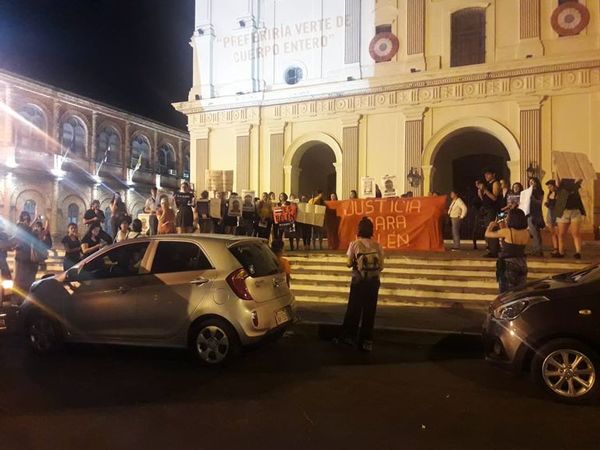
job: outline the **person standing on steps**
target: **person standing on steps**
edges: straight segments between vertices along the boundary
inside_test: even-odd
[[[584,180],[564,179],[556,178],[558,190],[554,212],[558,227],[558,253],[552,256],[556,258],[563,258],[565,255],[565,240],[568,230],[572,237],[575,249],[574,259],[581,259],[582,242],[581,229],[581,225],[586,213],[580,194],[581,185]]]
[[[157,211],[160,207],[160,201],[158,197],[158,192],[157,187],[153,186],[151,189],[151,195],[146,200],[144,208],[144,212],[149,215],[148,223],[149,227],[148,235],[153,236],[158,233],[158,224]]]
[[[460,230],[462,221],[466,218],[468,210],[466,205],[455,190],[450,192],[451,203],[448,210],[448,215],[451,221],[453,241],[453,245],[451,249],[452,251],[460,250]]]
[[[353,346],[357,345],[362,351],[372,352],[373,340],[373,331],[380,284],[380,275],[384,267],[384,254],[382,246],[376,241],[372,239],[373,235],[373,223],[365,216],[359,223],[358,228],[357,239],[351,243],[347,251],[348,267],[352,269],[352,278],[347,308],[340,337],[335,342]]]
[[[499,211],[498,208],[498,200],[501,193],[500,183],[496,179],[495,172],[490,168],[484,170],[484,182],[478,184],[478,195],[481,201],[481,207],[480,212],[484,225],[494,221]],[[483,257],[497,258],[499,249],[499,240],[497,239],[486,237],[488,252]]]

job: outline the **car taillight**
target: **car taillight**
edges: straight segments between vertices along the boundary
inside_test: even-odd
[[[249,276],[245,269],[241,268],[229,274],[229,276],[225,279],[233,291],[240,299],[247,300],[253,300],[251,295],[247,288],[246,284],[246,280]]]

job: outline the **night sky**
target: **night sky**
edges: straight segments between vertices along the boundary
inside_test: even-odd
[[[186,118],[171,108],[170,102],[186,100],[192,82],[192,54],[189,42],[194,26],[194,0],[0,0],[0,68],[49,84],[185,130]]]

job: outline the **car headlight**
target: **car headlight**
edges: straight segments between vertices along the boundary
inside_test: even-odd
[[[549,299],[543,296],[537,296],[533,297],[527,297],[509,302],[500,306],[493,311],[493,315],[496,319],[507,320],[514,320],[528,308],[538,303],[549,301]]]
[[[2,281],[1,285],[3,290],[12,290],[14,285],[14,284],[13,280],[7,279],[3,280]]]

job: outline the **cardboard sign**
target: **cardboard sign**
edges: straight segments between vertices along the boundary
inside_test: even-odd
[[[197,203],[197,211],[199,219],[205,219],[209,218],[210,214],[210,200],[208,199],[199,199]]]
[[[376,198],[376,179],[373,177],[361,177],[361,185],[360,198]]]
[[[149,227],[149,220],[150,214],[142,213],[140,215],[139,213],[137,217],[142,223],[142,233],[144,234],[148,231]]]
[[[243,212],[249,212],[254,213],[256,208],[255,205],[254,201],[256,192],[254,191],[243,190],[242,193],[242,208]]]
[[[382,177],[381,181],[382,191],[382,198],[398,197],[396,190],[395,183],[396,176],[391,176],[385,175],[387,176]]]
[[[242,201],[240,197],[236,195],[231,195],[228,201],[228,210],[227,215],[230,217],[241,217],[242,215]]]
[[[233,184],[234,174],[233,170],[206,170],[205,174],[206,186],[206,190],[216,192],[229,192],[233,191]]]
[[[366,216],[374,223],[374,239],[380,243],[385,249],[396,250],[444,251],[440,217],[446,212],[446,196],[431,197],[364,199],[327,202],[327,207],[334,210],[339,218],[338,233],[339,242],[337,249],[347,249],[350,243],[356,239],[358,224],[362,218]]]
[[[533,191],[533,187],[529,187],[529,188],[524,190],[520,193],[519,204],[519,209],[520,209],[526,214],[524,215],[528,215],[530,214],[531,204],[531,200]]]
[[[316,205],[305,203],[299,203],[297,213],[296,222],[321,227],[324,225],[326,209],[326,207],[321,205]]]
[[[292,224],[296,221],[298,208],[296,204],[292,204],[284,206],[278,206],[273,208],[273,213],[274,223],[282,225]]]
[[[222,218],[221,213],[221,203],[222,203],[220,198],[211,198],[209,204],[209,214],[211,218],[220,219]]]

